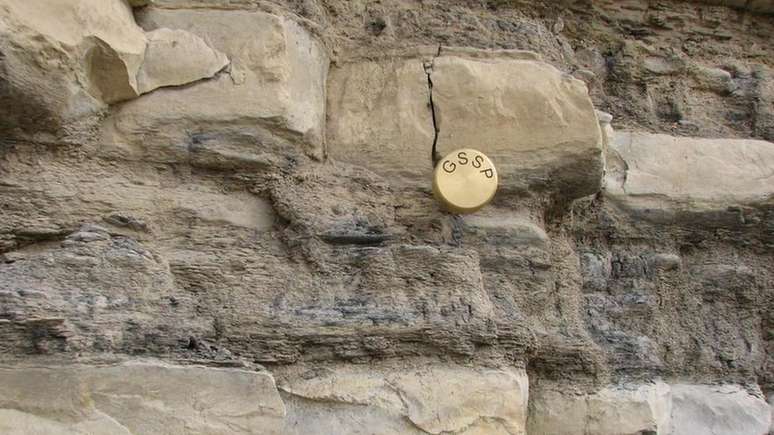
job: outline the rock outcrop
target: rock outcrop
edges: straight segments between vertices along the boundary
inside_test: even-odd
[[[69,2],[49,1],[34,4],[22,1],[8,0],[0,3],[2,14],[0,29],[2,37],[0,64],[2,70],[0,112],[4,136],[21,130],[30,133],[44,132],[53,134],[69,128],[88,130],[97,122],[94,116],[104,104],[136,96],[136,76],[144,55],[146,40],[142,29],[135,23],[130,6],[120,0],[81,0]]]
[[[0,1],[0,434],[160,433],[375,434],[762,434],[770,430],[774,381],[774,155],[771,133],[774,23],[767,2],[571,1],[561,5],[522,1],[452,2],[444,1],[75,0],[67,2]],[[492,157],[502,180],[493,203],[471,216],[443,212],[431,193],[432,157],[463,147],[474,147]]]
[[[610,145],[612,168],[608,173],[607,193],[613,198],[627,197],[629,201],[663,199],[665,203],[685,204],[685,208],[698,210],[721,210],[730,206],[754,205],[765,202],[774,196],[774,174],[769,170],[774,164],[774,149],[771,142],[756,140],[727,140],[673,137],[665,135],[622,132],[617,132],[613,141]],[[616,163],[624,168],[616,168]]]
[[[201,38],[191,33],[181,30],[173,30],[166,28],[161,28],[147,33],[148,44],[144,56],[143,62],[137,73],[137,91],[142,94],[163,86],[178,86],[194,82],[201,79],[210,78],[229,64],[228,58],[222,53],[212,48]]]
[[[131,99],[162,86],[178,86],[211,77],[228,64],[228,59],[197,36],[184,31],[159,30],[146,35],[135,22],[131,8],[122,0],[95,1],[79,0],[65,3],[50,1],[34,5],[22,1],[8,0],[0,3],[3,12],[2,27],[3,44],[0,48],[0,66],[5,72],[0,79],[3,123],[0,127],[5,134],[14,136],[23,135],[41,142],[71,137],[72,142],[87,141],[105,109],[105,105]]]
[[[280,390],[285,392],[290,403],[297,403],[290,412],[299,414],[297,422],[305,425],[291,433],[314,433],[317,421],[330,424],[336,422],[345,426],[336,430],[326,429],[322,432],[348,433],[346,418],[361,418],[374,434],[396,433],[525,434],[528,382],[524,369],[475,369],[445,365],[429,365],[421,368],[407,368],[351,367],[315,370],[313,377],[304,375],[310,370],[299,369],[284,373],[279,383]],[[342,409],[332,406],[327,412],[322,409],[314,420],[309,420],[303,405],[307,401],[340,404]],[[349,413],[345,411],[347,407],[362,408],[361,412]],[[379,420],[389,418],[395,421],[385,426]],[[403,419],[410,421],[410,426],[401,429]]]
[[[420,50],[417,56],[407,52],[384,60],[347,63],[334,69],[330,77],[328,139],[330,157],[372,167],[381,174],[427,178],[432,169],[431,149],[434,143],[441,155],[472,145],[492,158],[502,179],[501,188],[522,193],[531,190],[550,190],[566,198],[578,198],[598,191],[602,166],[602,142],[597,121],[584,84],[543,62],[531,52],[507,51],[494,53],[440,47]]]
[[[64,366],[0,368],[0,387],[3,392],[0,402],[0,432],[11,435],[52,434],[70,435],[93,434],[208,434],[279,434],[286,410],[270,374],[244,370],[171,365],[155,362],[134,362],[115,365],[95,366]]]
[[[328,58],[323,46],[295,21],[265,12],[236,10],[156,9],[152,8],[138,13],[138,23],[152,34],[164,28],[189,32],[206,41],[216,50],[225,53],[231,63],[227,72],[212,79],[184,89],[162,89],[143,98],[128,102],[113,114],[103,140],[130,157],[160,161],[187,161],[186,148],[203,143],[226,142],[230,145],[253,153],[257,149],[272,147],[274,135],[296,142],[310,155],[320,158],[324,153],[325,84],[328,67]]]
[[[8,435],[53,434],[256,434],[358,433],[367,426],[373,434],[444,433],[477,434],[524,434],[528,388],[524,370],[506,369],[472,369],[460,366],[435,364],[411,369],[404,367],[363,369],[353,368],[326,369],[297,367],[283,373],[278,390],[271,373],[244,369],[173,365],[147,360],[139,362],[93,366],[77,365],[0,368],[0,387],[4,391],[0,403],[0,431]]]
[[[670,386],[660,381],[647,384],[626,384],[611,386],[590,394],[568,391],[559,385],[543,386],[533,389],[530,404],[530,415],[528,433],[536,435],[587,434],[603,435],[648,433],[671,434],[672,396]]]
[[[681,384],[672,386],[673,403],[672,418],[672,434],[703,433],[713,435],[726,434],[730,435],[755,434],[766,434],[771,424],[771,410],[758,390],[755,395],[750,393],[746,389],[736,385],[709,386],[703,385],[687,385]]]
[[[710,220],[715,225],[747,229],[753,231],[763,226],[761,233],[766,236],[767,212],[774,204],[774,176],[770,169],[774,164],[774,147],[771,142],[756,140],[733,140],[686,138],[655,134],[617,132],[609,146],[608,167],[605,192],[611,201],[635,214],[639,219],[664,223],[681,221],[694,222],[698,219]]]
[[[552,434],[588,434],[600,435],[653,433],[672,435],[695,434],[765,434],[771,422],[770,410],[759,391],[752,393],[740,385],[706,385],[684,384],[668,385],[661,381],[646,384],[621,384],[605,388],[591,394],[567,392],[557,385],[542,386],[532,391],[528,432],[535,435]]]

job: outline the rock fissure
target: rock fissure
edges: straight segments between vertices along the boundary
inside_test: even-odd
[[[440,132],[439,123],[437,117],[436,106],[433,97],[433,82],[431,77],[433,70],[434,60],[441,55],[442,46],[439,45],[436,53],[433,58],[423,63],[423,67],[427,78],[428,94],[433,130],[433,139],[431,151],[431,161],[434,168],[437,163],[442,158],[441,154],[437,151],[437,144]]]

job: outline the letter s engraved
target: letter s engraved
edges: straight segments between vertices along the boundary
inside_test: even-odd
[[[458,161],[460,165],[466,165],[468,162],[467,154],[463,151],[464,152],[459,152],[457,156],[458,157]]]
[[[483,160],[483,158],[481,155],[477,155],[474,159],[473,164],[472,162],[473,167],[478,168],[480,168],[482,164]]]

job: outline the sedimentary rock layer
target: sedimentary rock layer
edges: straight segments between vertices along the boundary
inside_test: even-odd
[[[735,4],[739,9],[690,2],[570,1],[560,7],[521,1],[228,1],[168,0],[43,2],[45,7],[15,0],[0,0],[0,427],[0,433],[148,433],[621,434],[761,434],[769,430],[774,379],[774,145],[772,141],[772,24],[766,1]],[[434,201],[430,187],[433,144],[439,154],[470,146],[491,156],[500,173],[500,189],[491,205],[473,215],[449,215]]]

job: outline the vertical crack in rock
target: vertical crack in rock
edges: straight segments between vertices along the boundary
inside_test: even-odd
[[[437,144],[439,133],[440,132],[437,120],[435,107],[433,99],[433,84],[431,76],[435,58],[441,55],[441,48],[440,44],[436,53],[433,58],[423,63],[424,70],[427,76],[429,95],[429,104],[431,112],[434,134],[431,153],[431,159],[434,167],[441,158],[441,156],[437,151]]]

